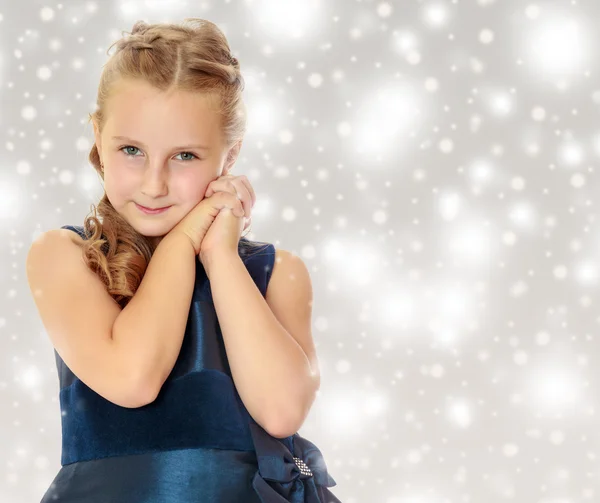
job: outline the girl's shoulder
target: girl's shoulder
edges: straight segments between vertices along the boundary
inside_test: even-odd
[[[61,233],[69,237],[72,242],[81,247],[84,241],[82,233],[83,233],[83,229],[81,227],[68,225],[63,225],[59,230],[59,232],[63,230],[68,230],[68,233]]]

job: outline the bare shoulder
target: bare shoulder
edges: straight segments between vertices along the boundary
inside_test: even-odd
[[[42,233],[33,241],[30,249],[30,253],[37,248],[43,248],[50,247],[58,251],[68,249],[72,250],[81,249],[84,241],[79,234],[68,229],[52,229]]]
[[[40,279],[40,274],[44,277],[51,277],[60,271],[64,272],[63,268],[73,261],[82,256],[81,252],[82,248],[83,240],[78,234],[68,229],[51,229],[40,234],[32,243],[28,251],[26,259],[26,268],[29,281]],[[73,271],[72,267],[67,270]]]
[[[84,242],[83,238],[79,234],[68,229],[64,229],[53,229],[47,232],[55,232],[65,239],[69,240],[80,247]]]
[[[312,304],[312,284],[309,269],[301,258],[288,250],[275,248],[275,255],[272,273],[269,281],[267,285],[266,298],[267,302],[273,309],[280,310],[285,309],[281,301],[287,298],[291,302],[306,302],[310,307]]]
[[[294,254],[290,251],[283,249],[275,248],[275,263],[278,264],[284,261],[288,262],[291,261],[295,262],[295,267],[302,267],[304,264],[301,258]]]
[[[310,286],[310,274],[307,267],[302,259],[290,251],[283,249],[275,248],[273,269],[270,280],[267,286],[267,297],[272,298],[282,294],[282,289],[288,289],[291,282],[297,288],[299,283],[305,289]]]

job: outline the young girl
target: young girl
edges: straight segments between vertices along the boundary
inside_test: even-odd
[[[340,503],[328,488],[336,485],[318,448],[296,433],[308,414],[319,386],[318,362],[310,332],[311,282],[302,260],[268,243],[253,243],[240,235],[248,224],[256,196],[247,178],[229,174],[239,153],[245,129],[242,75],[223,34],[212,22],[187,18],[182,25],[136,23],[129,36],[117,41],[117,50],[103,68],[93,120],[95,142],[88,158],[104,182],[105,193],[97,208],[103,222],[94,216],[86,218],[83,227],[69,225],[45,233],[31,246],[27,258],[28,281],[40,315],[54,346],[59,379],[62,432],[61,468],[41,502],[130,503],[147,502]]]

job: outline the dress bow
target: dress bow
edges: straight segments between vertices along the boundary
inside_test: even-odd
[[[317,446],[297,433],[285,439],[278,439],[268,434],[259,424],[250,421],[250,428],[258,462],[258,469],[253,478],[253,487],[263,503],[343,503],[331,493],[328,488],[337,485],[334,479],[328,474],[323,456]],[[291,446],[291,452],[287,445]]]

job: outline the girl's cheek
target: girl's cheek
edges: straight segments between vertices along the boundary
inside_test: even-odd
[[[208,185],[213,179],[209,176],[191,176],[177,184],[178,192],[184,196],[186,200],[194,201],[199,201],[203,198]]]
[[[120,201],[128,200],[134,197],[139,197],[139,183],[134,178],[125,176],[119,176],[118,179],[114,179],[105,177],[105,182],[104,184],[106,192],[116,200],[115,202]]]

